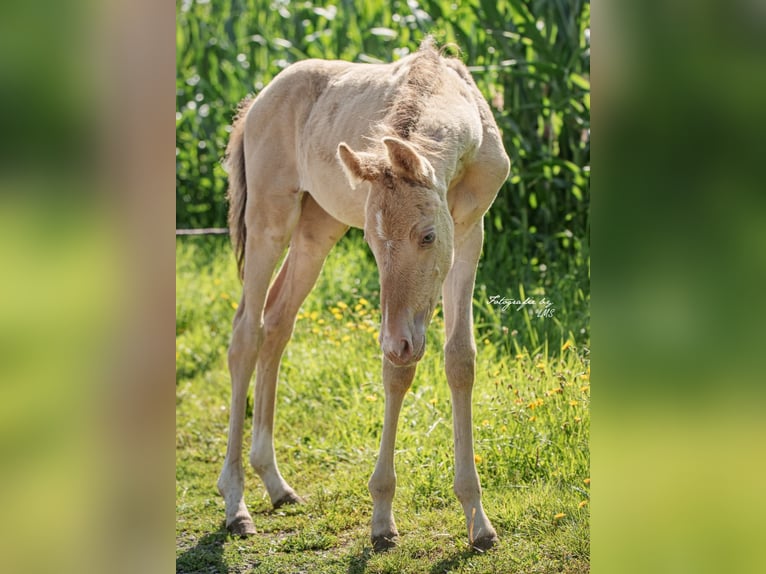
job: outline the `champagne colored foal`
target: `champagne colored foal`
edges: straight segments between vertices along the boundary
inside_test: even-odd
[[[481,488],[474,461],[471,414],[476,349],[473,334],[472,295],[483,238],[483,217],[509,173],[509,161],[493,116],[465,66],[457,60],[441,56],[427,39],[417,52],[391,64],[358,64],[339,61],[306,60],[284,69],[255,99],[243,101],[234,122],[226,162],[229,178],[229,223],[243,284],[243,294],[233,322],[233,333],[228,355],[232,392],[228,447],[218,486],[226,504],[226,525],[233,534],[245,535],[256,532],[244,500],[244,474],[241,456],[247,391],[254,370],[256,377],[250,462],[264,483],[274,507],[302,501],[279,472],[274,452],[273,429],[277,380],[282,353],[292,333],[297,312],[313,286],[329,251],[350,226],[361,228],[377,262],[380,277],[382,377],[385,394],[385,413],[379,456],[368,485],[373,501],[371,537],[375,550],[393,546],[398,534],[391,508],[395,489],[394,450],[399,410],[425,349],[425,334],[439,298],[442,294],[446,329],[445,368],[452,399],[455,455],[454,491],[463,507],[471,545],[481,551],[492,546],[498,538],[481,504]],[[271,286],[271,276],[286,246],[289,252]]]

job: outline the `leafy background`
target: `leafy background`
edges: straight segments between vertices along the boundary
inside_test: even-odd
[[[590,55],[589,44],[590,4],[581,0],[473,0],[455,3],[448,0],[340,2],[330,3],[253,0],[182,0],[177,3],[177,139],[176,162],[177,226],[181,228],[226,226],[226,176],[221,163],[235,106],[245,95],[258,93],[274,76],[291,63],[306,58],[342,59],[359,62],[393,61],[413,51],[428,33],[441,45],[453,43],[460,49],[451,50],[469,66],[493,111],[512,162],[510,176],[487,216],[485,250],[478,274],[477,299],[486,300],[492,294],[522,299],[527,296],[552,299],[558,315],[532,329],[519,313],[512,346],[540,348],[550,340],[589,342],[589,303]],[[503,332],[491,308],[477,310],[479,324],[494,332]],[[365,250],[360,234],[352,230],[347,239]]]
[[[408,55],[429,34],[467,64],[493,111],[512,161],[511,174],[485,219],[486,238],[474,296],[478,379],[474,395],[477,466],[485,489],[485,503],[502,538],[498,550],[482,557],[465,549],[465,528],[452,491],[451,403],[442,365],[443,319],[438,311],[429,334],[429,347],[402,412],[397,439],[397,464],[403,469],[395,503],[407,509],[396,514],[404,536],[397,551],[373,556],[368,548],[370,500],[365,485],[376,456],[383,404],[379,380],[378,285],[375,263],[359,231],[351,230],[329,256],[316,286],[303,305],[281,365],[279,414],[276,421],[280,466],[309,502],[284,514],[272,512],[261,488],[248,489],[248,501],[260,535],[243,542],[230,540],[221,524],[223,504],[214,487],[225,447],[229,382],[226,360],[230,321],[241,289],[227,237],[178,237],[176,253],[176,384],[177,572],[293,572],[307,564],[316,572],[585,572],[589,570],[590,398],[589,176],[590,172],[589,3],[578,1],[384,1],[320,3],[255,0],[177,2],[177,222],[179,229],[226,226],[226,175],[220,165],[237,103],[248,94],[256,94],[289,63],[308,58],[341,59],[358,62],[387,62]],[[505,309],[489,300],[493,296],[551,301],[555,313],[543,318],[534,306]]]

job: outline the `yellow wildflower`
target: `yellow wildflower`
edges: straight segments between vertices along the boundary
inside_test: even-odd
[[[490,421],[486,419],[481,422],[482,426],[486,426],[485,427],[490,425]]]
[[[570,340],[567,340],[562,347],[561,351],[565,351],[573,346]]]
[[[554,521],[557,521],[565,517],[566,515],[563,513],[558,513],[554,515]]]
[[[364,399],[370,402],[374,402],[377,401],[377,396],[375,395],[367,395]]]
[[[585,485],[589,486],[591,481],[591,479],[589,478],[585,478],[583,481]]]
[[[578,505],[578,509],[580,509],[587,505],[588,503],[588,501],[586,500],[582,500]]]
[[[528,420],[530,421],[528,422],[532,422],[536,421],[536,416],[532,415],[534,416],[530,416]]]
[[[232,309],[236,310],[238,307],[238,303],[233,301],[230,304],[232,308]]]
[[[343,310],[347,309],[348,307],[348,306],[345,302],[341,301],[340,300],[337,304],[337,307]]]
[[[577,406],[578,402],[574,400],[570,400],[569,403],[570,406]]]
[[[359,304],[365,306],[369,306],[370,302],[363,297],[362,296],[359,300]]]
[[[482,458],[479,454],[475,454],[475,455],[474,459],[476,464],[477,464],[481,463],[483,459]]]
[[[225,299],[223,300],[228,300],[230,297],[228,293],[226,293],[224,292],[220,294],[220,298]]]

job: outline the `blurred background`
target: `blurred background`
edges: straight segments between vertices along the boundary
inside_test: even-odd
[[[487,221],[488,236],[500,226],[515,242],[487,241],[486,259],[494,260],[490,248],[510,249],[519,273],[541,274],[539,265],[573,265],[588,243],[589,139],[578,147],[569,118],[587,118],[588,71],[584,50],[593,48],[596,143],[592,243],[595,248],[594,301],[592,565],[595,572],[760,572],[765,495],[762,485],[766,431],[764,418],[763,287],[766,277],[766,210],[762,168],[766,91],[766,10],[756,0],[645,3],[621,0],[596,4],[592,17],[593,43],[572,48],[578,66],[565,75],[546,67],[537,35],[552,39],[548,53],[563,52],[568,32],[551,33],[560,9],[576,15],[578,3],[511,2],[495,5],[499,23],[490,21],[493,7],[476,2],[420,3],[418,9],[360,3],[353,12],[340,2],[332,19],[330,5],[278,4],[254,15],[243,3],[229,2],[214,34],[207,31],[204,15],[212,3],[177,1],[174,9],[151,1],[7,1],[0,22],[0,406],[0,570],[7,572],[169,571],[173,564],[174,283],[175,227],[220,222],[218,151],[237,98],[260,87],[286,62],[306,56],[394,59],[396,48],[412,50],[426,30],[442,42],[456,41],[467,63],[488,68],[474,73],[494,108],[514,161],[512,177],[497,206],[499,222]],[[186,34],[228,46],[211,74],[179,74],[207,59],[186,52]],[[382,14],[378,27],[338,26],[346,14],[367,15]],[[571,216],[571,227],[550,227],[541,207]],[[269,21],[299,30],[291,35],[269,35]],[[223,92],[192,85],[217,74]],[[243,29],[234,47],[224,26]],[[568,246],[555,234],[572,231]],[[561,99],[569,93],[584,111]]]

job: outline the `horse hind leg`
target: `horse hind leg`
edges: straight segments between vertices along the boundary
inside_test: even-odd
[[[306,194],[301,215],[291,241],[289,251],[277,277],[269,292],[264,311],[263,343],[257,361],[255,395],[253,414],[253,438],[249,461],[264,483],[274,508],[287,504],[303,501],[284,479],[279,471],[275,455],[273,433],[277,384],[282,354],[292,334],[297,313],[304,300],[313,287],[327,255],[336,242],[345,232],[347,227],[330,216],[316,203],[312,197]]]
[[[217,482],[218,491],[224,497],[226,509],[226,525],[230,532],[237,535],[246,535],[255,533],[254,525],[244,500],[244,472],[242,462],[242,446],[246,401],[249,384],[264,340],[263,310],[271,276],[288,242],[300,212],[300,204],[296,198],[287,194],[282,202],[270,201],[267,207],[263,197],[253,196],[254,213],[270,213],[271,217],[254,217],[248,226],[248,236],[245,251],[243,294],[233,322],[233,331],[228,353],[228,362],[232,384],[231,406],[227,450],[222,471]]]

